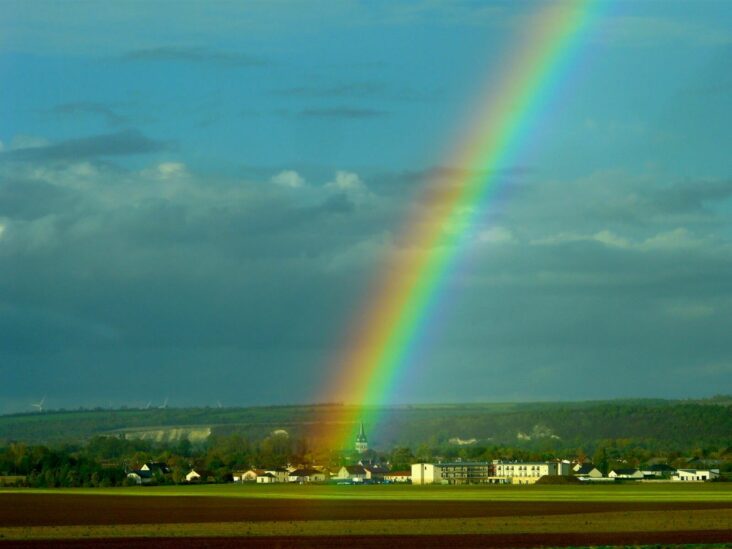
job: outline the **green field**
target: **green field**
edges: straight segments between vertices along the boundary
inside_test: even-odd
[[[2,489],[0,493],[76,494],[103,495],[161,496],[193,496],[296,499],[394,500],[475,501],[657,501],[661,502],[706,501],[732,502],[732,483],[700,483],[696,484],[664,483],[635,483],[637,484],[560,486],[540,485],[473,486],[351,485],[299,485],[279,484],[273,485],[237,484],[143,487],[43,489]]]

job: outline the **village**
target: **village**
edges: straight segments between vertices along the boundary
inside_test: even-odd
[[[192,466],[185,476],[185,483],[207,483],[222,482],[261,484],[290,483],[295,484],[330,484],[349,485],[382,484],[440,485],[543,484],[646,482],[704,482],[721,480],[720,468],[675,468],[665,463],[651,463],[638,468],[612,468],[606,475],[594,464],[587,460],[559,459],[544,461],[520,461],[512,460],[470,461],[459,459],[451,461],[421,462],[411,464],[411,469],[393,470],[389,464],[365,457],[368,453],[368,441],[362,423],[354,445],[356,453],[364,457],[352,464],[335,468],[312,464],[291,464],[281,467],[253,467],[229,472],[223,478],[201,467]],[[170,478],[171,470],[165,462],[149,462],[126,472],[128,483],[142,485],[157,483]]]

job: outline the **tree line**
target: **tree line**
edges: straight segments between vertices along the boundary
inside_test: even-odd
[[[732,472],[732,454],[728,447],[711,445],[692,448],[686,451],[656,449],[648,441],[632,439],[604,439],[590,446],[568,446],[555,438],[553,447],[531,448],[507,445],[458,445],[428,441],[416,446],[400,445],[383,452],[370,451],[363,456],[351,451],[334,451],[316,446],[304,439],[273,434],[260,440],[251,440],[239,434],[223,436],[212,435],[203,444],[193,444],[185,438],[175,443],[162,443],[116,436],[95,436],[84,444],[30,445],[15,441],[0,448],[0,475],[8,482],[31,487],[107,487],[132,484],[126,473],[150,462],[165,462],[171,470],[170,475],[156,474],[155,483],[160,484],[184,482],[186,474],[194,467],[207,471],[219,482],[229,480],[232,472],[256,467],[269,468],[288,465],[322,465],[333,469],[365,459],[388,464],[392,470],[408,470],[412,463],[453,460],[489,461],[495,459],[526,461],[543,461],[555,459],[590,460],[606,474],[612,468],[638,467],[655,458],[676,467],[686,466],[690,457],[714,461],[723,472]]]

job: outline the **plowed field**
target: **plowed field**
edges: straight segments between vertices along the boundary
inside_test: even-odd
[[[699,502],[597,501],[432,501],[233,498],[186,496],[126,496],[31,493],[0,493],[0,547],[123,548],[253,547],[306,548],[385,548],[548,547],[614,545],[732,544],[732,501]]]
[[[593,513],[717,509],[732,509],[732,502],[587,502],[459,501],[327,500],[152,496],[101,496],[56,494],[6,494],[0,494],[0,526],[11,526],[137,524],[159,524],[189,522],[201,523],[212,522],[331,520],[411,519],[426,518],[505,517],[548,515],[571,515]]]
[[[103,547],[107,549],[183,549],[204,547],[211,549],[247,548],[256,549],[276,548],[281,549],[378,549],[382,548],[405,549],[438,549],[556,547],[616,546],[639,545],[669,546],[687,544],[727,544],[732,542],[729,531],[681,531],[664,533],[614,533],[597,535],[584,533],[562,534],[459,535],[443,536],[422,536],[416,535],[394,536],[337,536],[233,538],[134,538],[67,540],[10,542],[2,547],[25,549],[53,546],[62,549]]]

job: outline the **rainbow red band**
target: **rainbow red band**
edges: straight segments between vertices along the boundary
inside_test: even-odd
[[[430,311],[439,300],[449,273],[459,257],[464,244],[475,229],[498,184],[498,171],[517,162],[526,142],[557,88],[566,80],[566,74],[588,24],[599,11],[599,3],[588,1],[550,2],[538,10],[523,27],[514,55],[506,62],[501,73],[491,78],[480,102],[471,115],[469,131],[463,132],[464,138],[443,164],[459,168],[455,176],[447,181],[433,182],[419,212],[407,221],[398,240],[408,246],[394,250],[357,318],[323,400],[347,403],[329,426],[328,436],[332,449],[350,447],[354,430],[360,421],[373,425],[378,406],[392,402],[398,379],[415,352]],[[423,212],[430,212],[426,220]]]

